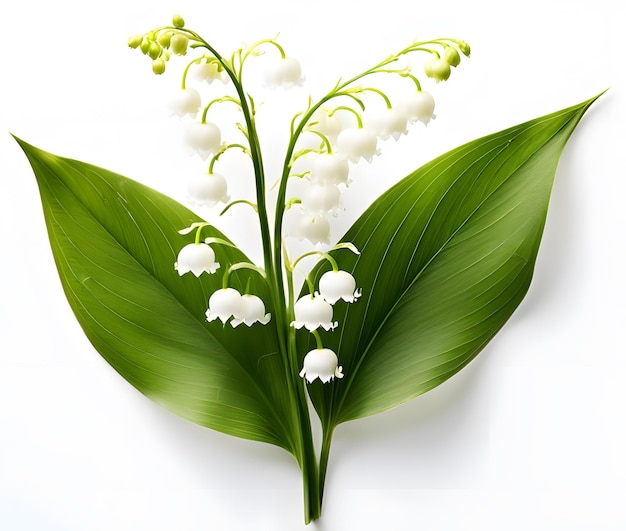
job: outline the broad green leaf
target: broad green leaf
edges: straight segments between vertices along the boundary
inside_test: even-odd
[[[530,283],[547,212],[549,198],[558,159],[572,131],[593,100],[468,143],[430,162],[397,184],[371,206],[341,240],[353,242],[362,253],[358,257],[344,251],[334,253],[342,269],[352,272],[364,294],[355,304],[335,304],[335,315],[340,328],[323,336],[324,345],[336,351],[346,376],[330,385],[315,383],[309,388],[315,406],[325,426],[331,429],[339,423],[388,410],[437,386],[467,365],[507,321],[526,293]],[[324,262],[315,272],[316,280],[329,266]]]
[[[239,250],[225,246],[213,245],[221,269],[214,275],[202,274],[200,280],[190,273],[180,277],[173,267],[179,250],[194,239],[194,233],[183,237],[176,232],[200,219],[193,213],[173,200],[138,183],[106,170],[49,154],[18,140],[32,166],[39,185],[52,251],[67,298],[89,340],[114,369],[140,391],[173,412],[196,423],[232,435],[271,443],[292,451],[291,434],[294,428],[288,425],[292,405],[285,394],[284,371],[280,358],[275,326],[243,325],[234,330],[218,321],[206,323],[205,314],[209,295],[221,287],[222,273],[231,264],[248,260]],[[266,286],[257,274],[244,270],[232,273],[230,285],[242,291],[251,279],[251,292],[260,295],[272,311]],[[227,239],[213,227],[204,229],[203,235]]]

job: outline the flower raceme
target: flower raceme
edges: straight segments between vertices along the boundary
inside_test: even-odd
[[[446,81],[463,56],[469,56],[470,50],[466,42],[452,39],[439,39],[420,43],[416,42],[348,81],[341,81],[316,104],[310,99],[308,108],[293,118],[289,145],[282,176],[277,184],[281,201],[275,205],[278,237],[271,242],[269,226],[261,229],[265,266],[277,270],[270,272],[246,262],[224,267],[223,287],[209,296],[206,318],[209,322],[218,320],[235,328],[240,325],[267,324],[271,317],[260,297],[247,293],[243,294],[228,285],[229,271],[245,267],[259,271],[274,294],[286,291],[284,285],[279,289],[267,279],[281,283],[293,273],[273,253],[272,248],[283,249],[287,258],[290,251],[287,237],[319,246],[331,245],[331,226],[328,218],[342,211],[342,194],[351,182],[349,169],[362,161],[371,162],[380,154],[379,144],[390,139],[398,140],[409,133],[410,125],[418,121],[426,125],[434,118],[435,99],[421,85],[409,66],[397,66],[410,54],[427,53],[423,73],[437,82]],[[201,54],[191,60],[183,74],[182,85],[169,105],[171,112],[184,120],[183,139],[186,150],[198,156],[205,168],[191,177],[188,184],[188,200],[192,207],[214,207],[221,202],[225,214],[235,203],[248,203],[259,215],[259,220],[269,225],[265,192],[266,187],[255,120],[256,103],[243,86],[244,63],[266,52],[259,49],[268,45],[273,51],[264,57],[266,87],[289,89],[303,84],[304,78],[299,60],[289,56],[275,40],[267,39],[237,50],[228,58],[220,55],[196,33],[188,30],[182,18],[176,14],[171,25],[128,39],[129,47],[138,49],[153,61],[153,71],[161,75],[171,57],[188,55],[200,49]],[[320,276],[318,292],[307,278],[311,293],[296,300],[286,300],[286,311],[294,316],[289,328],[278,333],[293,334],[295,329],[305,329],[315,335],[319,347],[305,355],[301,376],[309,383],[318,378],[324,383],[343,376],[336,354],[323,346],[317,329],[334,330],[339,324],[333,320],[333,305],[340,300],[353,304],[361,295],[353,275],[341,270],[333,257],[320,251],[313,251],[302,256],[318,253],[327,257],[334,268]],[[228,175],[213,170],[223,153],[235,146],[252,159],[257,194],[256,203],[239,198],[230,203]],[[190,272],[199,278],[202,273],[213,274],[221,267],[209,242],[234,246],[215,237],[201,242],[200,229],[208,223],[199,222],[179,232],[184,235],[197,228],[196,242],[183,246],[174,267],[180,276]],[[242,137],[238,140],[222,137],[222,128],[206,119],[210,106],[224,103],[234,104],[245,119],[236,123]],[[374,86],[361,84],[365,79],[396,74],[404,83],[415,84],[396,101]],[[303,180],[295,187],[298,197],[286,197],[287,185],[295,177]],[[200,90],[225,91],[213,95],[203,111]],[[346,126],[337,114],[356,117],[356,125]],[[301,157],[306,170],[298,174],[293,171],[293,165]],[[385,101],[384,107],[370,99],[379,97]],[[297,143],[306,135],[305,146]],[[288,352],[288,356],[299,359],[296,353]],[[337,244],[336,249],[352,245]]]

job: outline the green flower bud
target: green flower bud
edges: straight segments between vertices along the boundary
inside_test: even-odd
[[[460,63],[460,56],[456,48],[450,46],[445,49],[444,54],[444,59],[450,66],[455,67]]]
[[[447,80],[451,73],[451,69],[449,63],[444,59],[434,57],[424,65],[424,70],[427,76],[434,79],[438,82]]]
[[[162,32],[158,39],[159,45],[160,43],[162,47],[167,48],[170,46],[170,42],[171,40],[172,34],[168,32]]]
[[[138,35],[133,35],[129,37],[128,42],[128,46],[134,49],[135,49],[141,45],[142,41],[142,37]]]
[[[165,62],[162,58],[158,58],[153,61],[152,65],[152,69],[155,74],[159,75],[164,73],[166,66]]]
[[[176,54],[181,56],[186,54],[189,40],[185,35],[180,34],[176,34],[172,36],[170,43],[171,51]]]
[[[463,41],[459,41],[458,44],[461,51],[466,57],[470,57],[471,50],[470,46],[467,42]]]
[[[151,42],[149,46],[148,55],[153,59],[157,59],[161,54],[161,50],[162,50],[161,46],[157,43],[155,42]]]
[[[180,28],[184,27],[185,21],[184,23],[184,19],[179,15],[177,14],[173,16],[172,22],[173,26],[179,28]]]
[[[140,45],[140,49],[144,54],[148,54],[149,49],[150,47],[151,41],[144,37],[141,42]]]

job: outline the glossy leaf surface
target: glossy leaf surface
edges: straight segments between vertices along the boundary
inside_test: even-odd
[[[364,294],[355,304],[337,303],[334,312],[340,328],[323,336],[324,345],[336,351],[346,378],[326,386],[316,383],[309,387],[313,402],[325,426],[330,429],[340,423],[390,409],[437,386],[467,365],[507,321],[526,293],[530,283],[546,217],[550,193],[559,157],[572,131],[593,100],[477,140],[449,152],[414,172],[376,200],[341,240],[353,242],[362,253],[358,257],[344,251],[334,252],[341,268],[353,273]],[[329,266],[323,262],[315,273],[316,281]]]
[[[177,231],[199,220],[195,214],[173,200],[136,182],[92,165],[51,155],[18,140],[29,159],[37,178],[53,254],[68,301],[91,343],[115,369],[138,390],[175,413],[194,422],[235,436],[272,443],[292,451],[291,435],[294,428],[288,425],[292,405],[286,394],[285,375],[279,352],[275,326],[241,326],[235,330],[218,322],[206,323],[205,316],[209,295],[221,287],[222,273],[231,264],[248,260],[239,250],[224,246],[213,245],[221,269],[214,275],[202,274],[199,280],[189,272],[181,278],[173,268],[177,253],[186,244],[194,241],[194,233],[182,237]],[[231,275],[231,286],[243,291],[249,277],[252,291],[269,303],[268,289],[258,275],[241,269]],[[203,230],[203,237],[212,236],[227,239],[211,226]]]

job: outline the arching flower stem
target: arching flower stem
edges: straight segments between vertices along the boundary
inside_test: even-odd
[[[225,272],[222,279],[222,287],[225,289],[229,287],[228,281],[231,273],[238,270],[245,269],[251,270],[257,272],[267,283],[267,277],[265,271],[260,267],[248,262],[240,262],[230,266]]]
[[[314,337],[316,341],[316,345],[318,349],[323,349],[324,347],[320,336],[317,330],[312,330],[311,333]]]
[[[258,210],[257,205],[247,200],[241,199],[229,203],[219,214],[219,216],[221,216],[227,212],[231,207],[237,204],[246,204],[249,206],[258,214]]]
[[[204,123],[206,122],[206,118],[208,111],[213,104],[218,103],[230,102],[236,104],[241,110],[241,101],[236,98],[229,96],[222,96],[224,97],[217,98],[210,101],[204,108],[201,119],[201,122]]]
[[[223,145],[219,150],[212,158],[209,165],[208,169],[208,173],[213,173],[213,169],[215,164],[222,154],[224,154],[228,149],[237,148],[241,149],[244,153],[250,156],[250,151],[247,147],[240,144],[230,144],[226,145]]]

